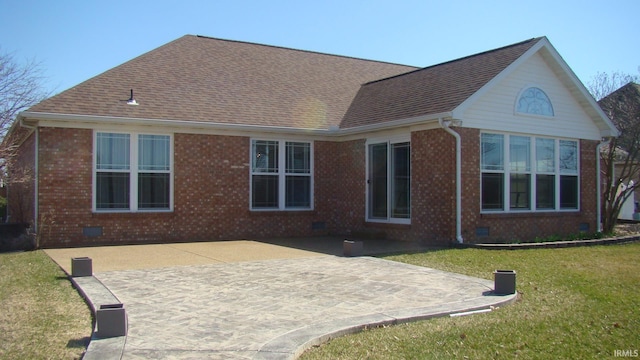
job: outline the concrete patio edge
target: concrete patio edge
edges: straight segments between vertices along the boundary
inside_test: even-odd
[[[470,244],[472,243],[455,244],[452,246],[459,248],[474,248],[490,250],[518,250],[531,249],[554,248],[563,248],[584,246],[607,245],[620,244],[624,243],[640,241],[640,235],[628,235],[630,236],[625,236],[610,238],[583,240],[555,241],[553,242],[527,243],[503,243],[484,243]]]
[[[96,315],[96,311],[102,304],[114,304],[120,302],[118,298],[113,295],[109,289],[96,278],[94,276],[76,277],[67,274],[69,279],[91,309],[92,315],[94,320],[92,326],[93,329],[91,338],[83,357],[84,360],[90,360],[97,359],[102,360],[121,359],[126,341],[126,336],[122,336],[110,338],[100,338],[96,337],[97,325],[95,321]]]
[[[272,340],[259,349],[254,358],[259,360],[286,359],[296,359],[311,347],[320,345],[335,338],[357,333],[369,328],[401,324],[448,316],[454,314],[495,308],[513,303],[518,298],[518,292],[508,295],[499,295],[487,294],[476,299],[476,303],[461,302],[459,307],[442,306],[407,309],[400,309],[391,312],[362,315],[344,319],[339,322],[334,321],[317,323],[301,328],[293,330]],[[490,297],[496,297],[494,302],[481,301]]]

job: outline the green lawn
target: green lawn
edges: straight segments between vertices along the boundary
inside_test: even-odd
[[[640,350],[640,243],[561,249],[505,250],[451,249],[411,255],[392,256],[388,259],[491,279],[494,269],[513,269],[517,271],[517,288],[521,295],[517,302],[488,313],[456,318],[448,317],[370,330],[336,339],[305,353],[301,359],[508,359],[516,358],[533,359],[574,359],[613,358],[616,350]]]
[[[470,359],[511,358],[540,359],[613,358],[615,350],[640,350],[640,243],[633,244],[561,249],[494,251],[471,249],[451,249],[411,255],[394,256],[389,259],[491,279],[494,269],[516,269],[521,297],[516,303],[489,313],[456,318],[442,318],[372,330],[336,339],[303,355],[302,359],[448,359],[453,358]],[[64,273],[41,251],[0,254],[0,359],[63,359],[80,358],[91,333],[91,315],[87,306],[71,286]]]
[[[42,251],[13,253],[0,253],[0,359],[76,359],[81,357],[85,350],[92,332],[91,323],[91,312],[83,300],[57,265]]]

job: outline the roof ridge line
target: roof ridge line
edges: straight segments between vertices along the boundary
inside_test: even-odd
[[[544,37],[537,37],[529,39],[516,43],[477,53],[450,60],[432,65],[420,68],[404,73],[385,78],[379,79],[374,80],[362,85],[366,85],[383,81],[407,75],[413,73],[444,65],[460,61],[479,56],[517,46],[536,40],[542,39]]]
[[[418,66],[396,63],[393,62],[376,60],[346,55],[333,54],[325,52],[311,50],[299,49],[283,46],[266,44],[248,41],[228,39],[214,37],[203,35],[189,35],[199,38],[229,42],[240,43],[259,46],[292,51],[335,57],[364,61],[391,65],[415,68],[417,70],[422,68]]]

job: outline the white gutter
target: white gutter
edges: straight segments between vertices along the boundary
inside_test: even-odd
[[[455,121],[458,127],[462,122],[458,120],[448,120],[444,121],[443,118],[439,118],[438,121],[439,125],[448,133],[455,137],[456,143],[456,239],[459,244],[464,242],[462,235],[462,203],[461,198],[462,194],[461,173],[461,139],[459,134],[451,129],[450,127]]]
[[[450,117],[451,113],[440,113],[360,126],[343,129],[333,126],[328,129],[300,128],[277,126],[265,126],[245,124],[234,124],[184,120],[164,119],[132,118],[89,115],[66,114],[33,112],[25,111],[19,115],[21,119],[28,119],[48,121],[75,122],[98,124],[145,126],[172,126],[189,129],[207,129],[225,131],[254,132],[272,133],[298,135],[314,135],[336,137],[351,135],[373,131],[395,128],[399,126],[406,126],[423,123],[429,120],[435,120],[441,117]]]
[[[596,150],[596,190],[597,194],[596,203],[596,216],[597,232],[602,232],[601,208],[601,204],[602,200],[601,198],[602,194],[601,185],[601,149],[610,143],[610,137],[605,140],[604,139],[597,145]]]
[[[23,122],[24,118],[19,118],[19,126],[32,130],[35,135],[34,164],[34,217],[33,232],[37,234],[38,228],[38,217],[39,211],[38,207],[39,203],[38,198],[38,193],[39,189],[38,182],[38,178],[39,168],[38,163],[39,141],[39,135],[36,126],[27,125]]]

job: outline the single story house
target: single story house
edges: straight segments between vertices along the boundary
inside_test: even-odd
[[[31,222],[43,247],[52,247],[332,235],[371,236],[444,245],[454,242],[506,241],[598,230],[597,182],[598,148],[603,138],[616,136],[618,131],[545,36],[424,68],[208,37],[187,35],[131,60],[37,104],[19,115],[7,138],[16,148],[9,176],[26,178],[9,188],[10,220]]]

